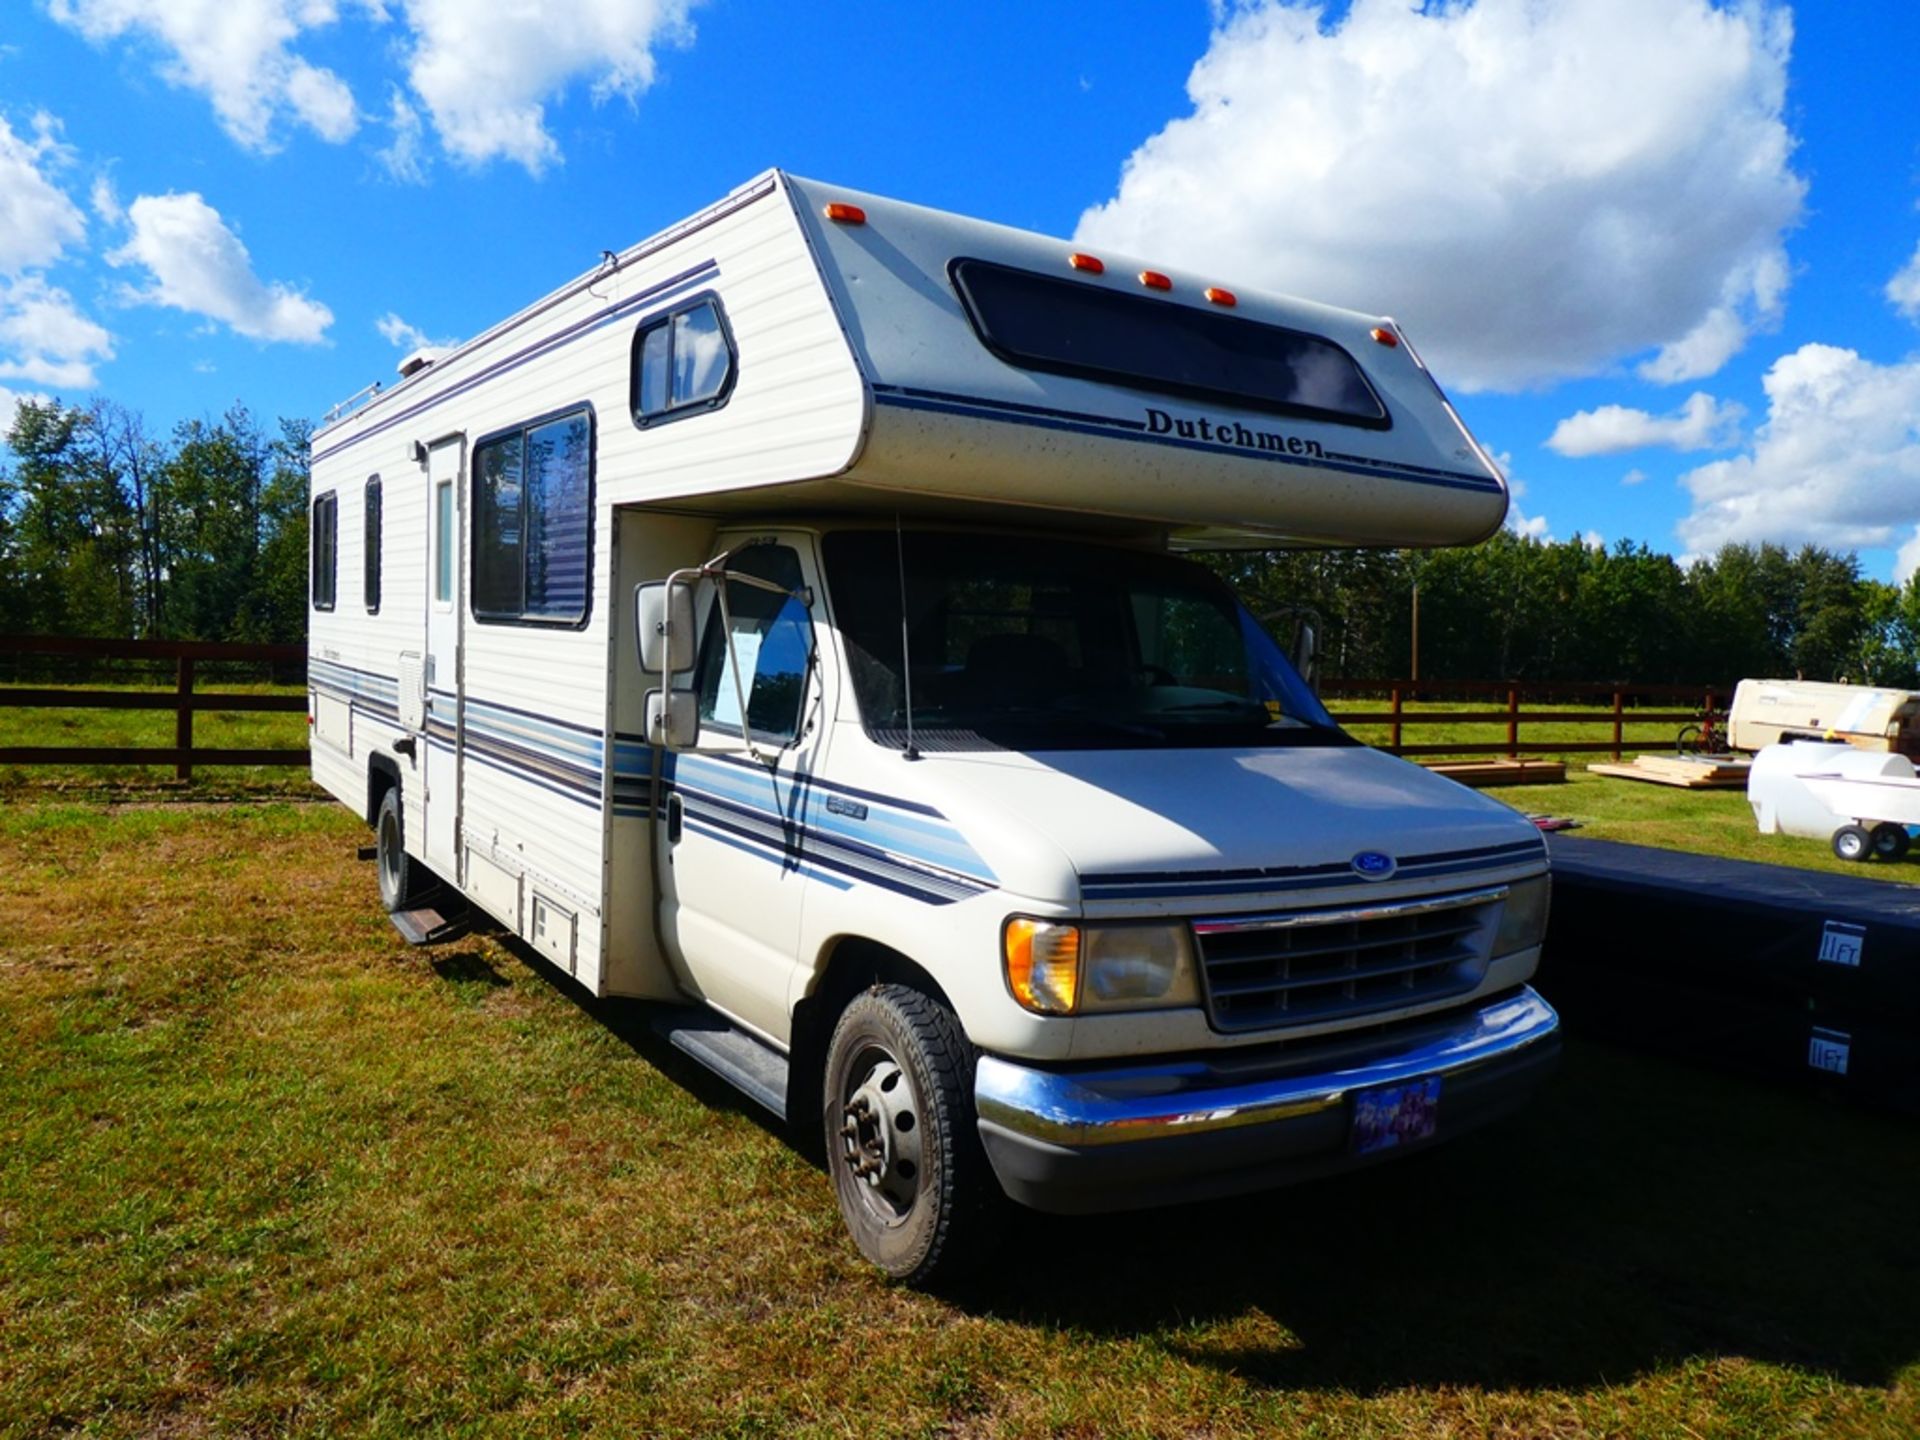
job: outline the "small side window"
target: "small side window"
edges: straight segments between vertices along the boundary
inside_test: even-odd
[[[718,297],[707,294],[676,310],[649,320],[637,333],[633,345],[631,399],[635,421],[642,427],[725,405],[736,378],[737,356]]]
[[[723,624],[717,597],[711,609],[699,664],[699,710],[703,727],[729,734],[741,734],[741,699],[744,691],[747,718],[754,740],[786,745],[798,737],[814,636],[806,604],[795,594],[785,594],[729,580],[726,609],[731,621],[730,637]],[[763,545],[741,552],[733,562],[733,571],[767,581],[793,593],[803,588],[797,553],[788,546]]]
[[[364,513],[364,559],[363,582],[366,609],[369,614],[377,614],[380,608],[381,598],[382,485],[379,476],[373,476],[366,482]]]
[[[338,499],[336,493],[330,492],[313,500],[310,529],[311,555],[310,581],[312,605],[315,610],[330,611],[334,609],[336,600]]]

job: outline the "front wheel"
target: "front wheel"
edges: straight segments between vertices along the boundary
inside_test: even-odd
[[[1842,827],[1834,833],[1831,843],[1834,854],[1843,861],[1854,862],[1866,861],[1872,851],[1872,844],[1868,830],[1856,824],[1851,824]]]
[[[1001,1198],[977,1136],[973,1103],[974,1053],[948,1007],[906,985],[878,985],[856,997],[841,1015],[827,1051],[823,1114],[827,1158],[841,1214],[859,1250],[892,1278],[919,1285],[956,1270],[962,1258],[981,1255],[997,1233]]]

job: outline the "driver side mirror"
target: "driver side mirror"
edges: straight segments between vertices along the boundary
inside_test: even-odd
[[[1317,635],[1311,622],[1303,616],[1296,625],[1293,649],[1291,658],[1295,668],[1308,688],[1317,694],[1319,690],[1317,669],[1318,661]]]
[[[638,666],[643,674],[670,676],[693,668],[695,631],[692,587],[667,581],[642,584],[635,589],[635,638]]]

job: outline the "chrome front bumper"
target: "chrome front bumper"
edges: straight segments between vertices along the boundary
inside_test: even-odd
[[[1559,1022],[1552,1008],[1529,987],[1490,1003],[1441,1017],[1320,1065],[1283,1057],[1257,1078],[1236,1077],[1234,1052],[1098,1069],[1043,1070],[994,1056],[981,1056],[976,1072],[976,1105],[983,1142],[1004,1189],[1035,1208],[1074,1212],[1148,1205],[1285,1183],[1376,1159],[1346,1153],[1352,1095],[1362,1089],[1442,1076],[1438,1140],[1496,1117],[1521,1103],[1557,1056]]]

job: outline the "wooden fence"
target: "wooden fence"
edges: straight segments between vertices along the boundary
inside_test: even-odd
[[[1540,739],[1533,749],[1554,753],[1606,753],[1619,760],[1624,752],[1672,748],[1671,739],[1639,744],[1625,739],[1628,726],[1700,727],[1709,742],[1721,724],[1730,687],[1601,683],[1373,680],[1325,681],[1321,693],[1331,706],[1342,700],[1385,700],[1387,709],[1333,709],[1342,724],[1387,726],[1387,751],[1404,756],[1462,755],[1520,756],[1528,725],[1596,727],[1606,738],[1591,740]],[[172,688],[143,690],[0,685],[0,708],[133,709],[172,710],[175,718],[174,744],[170,747],[0,746],[0,765],[172,765],[178,778],[190,779],[195,765],[300,766],[309,763],[306,747],[243,749],[195,747],[194,716],[203,711],[305,712],[304,696],[221,693],[196,689],[196,665],[239,662],[303,669],[307,655],[303,645],[254,645],[196,642],[0,636],[0,658],[33,656],[84,664],[100,659],[172,664]],[[1503,725],[1503,741],[1422,743],[1406,738],[1427,725]],[[1498,702],[1498,709],[1408,710],[1414,702],[1484,699]],[[1537,711],[1523,705],[1559,702],[1603,704],[1605,708]]]
[[[196,689],[197,665],[238,662],[304,669],[306,646],[0,635],[0,657],[46,657],[80,664],[100,660],[171,662],[174,681],[171,689],[134,690],[37,686],[0,686],[0,708],[125,709],[171,710],[175,716],[174,745],[136,747],[0,745],[0,765],[173,765],[177,779],[191,779],[195,765],[306,766],[309,756],[305,746],[258,749],[195,747],[194,716],[200,712],[240,711],[306,713],[306,696],[209,692]]]
[[[1622,683],[1369,680],[1333,680],[1322,683],[1321,694],[1341,725],[1386,725],[1390,739],[1381,748],[1402,756],[1475,755],[1518,757],[1523,750],[1523,726],[1544,724],[1605,727],[1607,738],[1589,741],[1540,740],[1535,752],[1608,754],[1617,761],[1626,752],[1675,748],[1679,732],[1691,726],[1699,736],[1699,749],[1719,749],[1715,738],[1722,733],[1730,686],[1666,685],[1630,685]],[[1506,738],[1493,742],[1407,743],[1404,732],[1427,725],[1503,724]],[[1483,699],[1499,700],[1501,708],[1410,711],[1405,707],[1411,702]],[[1673,735],[1651,743],[1626,740],[1627,726],[1672,725]],[[1364,711],[1332,708],[1342,699],[1386,699],[1388,709]],[[1534,704],[1562,702],[1604,704],[1605,709],[1524,710],[1523,699]]]

